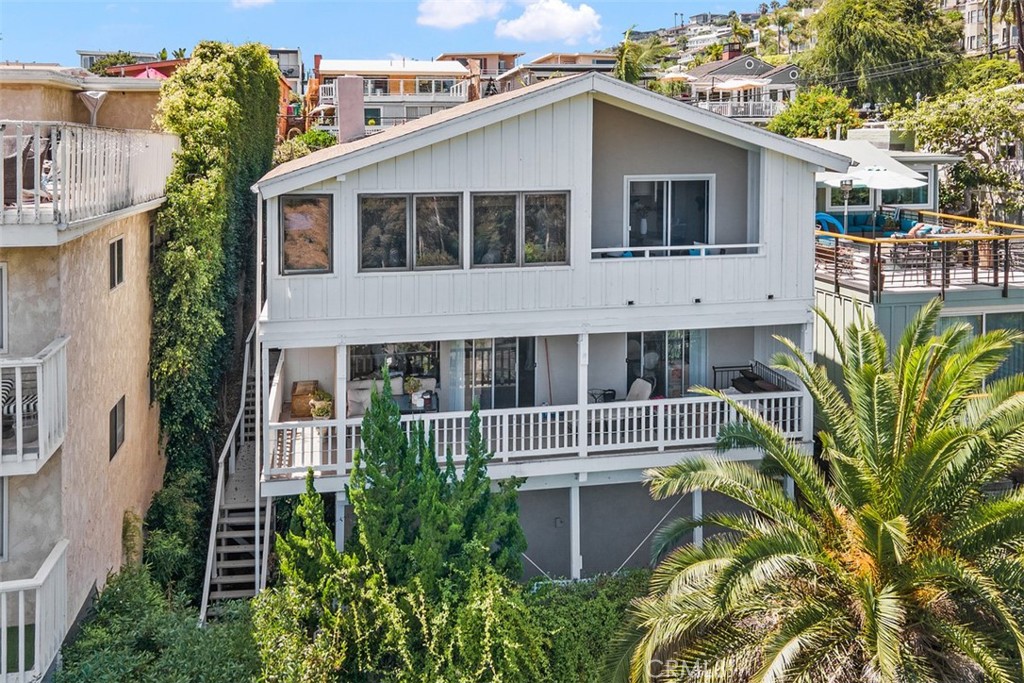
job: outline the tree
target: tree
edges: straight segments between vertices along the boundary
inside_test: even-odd
[[[943,183],[942,204],[945,210],[964,211],[973,208],[971,204],[987,201],[1008,214],[1024,212],[1024,185],[1014,160],[1006,156],[1006,147],[1024,138],[1024,117],[1021,113],[1024,102],[1024,91],[988,85],[966,87],[924,102],[913,108],[896,107],[889,113],[893,123],[915,134],[917,146],[924,150],[960,155],[962,159],[951,167]]]
[[[672,52],[672,47],[664,42],[661,38],[655,35],[640,42],[634,41],[630,38],[633,26],[625,32],[623,41],[618,45],[615,52],[616,62],[613,72],[613,76],[628,83],[637,83],[644,78],[649,68],[658,64]]]
[[[745,24],[741,20],[739,16],[735,11],[731,11],[729,15],[730,41],[744,45],[751,41],[753,33],[751,29]]]
[[[789,137],[801,137],[824,138],[829,137],[838,126],[847,129],[860,127],[861,121],[857,114],[852,108],[850,100],[837,94],[823,86],[815,86],[800,91],[787,107],[769,121],[767,130]]]
[[[920,95],[927,96],[941,90],[947,68],[961,59],[960,43],[962,22],[957,14],[938,11],[932,3],[918,0],[829,0],[812,20],[818,42],[806,55],[802,65],[810,82],[825,84],[856,99],[877,102],[902,102]]]
[[[129,52],[119,51],[96,60],[89,68],[89,71],[94,74],[105,77],[111,75],[107,73],[107,69],[111,67],[130,65],[137,63],[136,57]]]
[[[406,437],[397,405],[390,398],[388,382],[383,394],[375,392],[363,421],[362,437],[365,447],[356,453],[347,494],[358,522],[356,532],[358,552],[365,563],[382,568],[392,585],[406,585],[416,578],[429,595],[436,596],[441,580],[467,578],[476,567],[491,566],[503,575],[516,579],[521,571],[520,555],[525,549],[525,538],[519,525],[516,490],[522,481],[513,479],[502,482],[494,493],[485,467],[489,457],[481,433],[477,406],[470,417],[463,474],[459,477],[450,451],[443,471],[438,465],[433,434],[425,435],[419,422]]]
[[[698,490],[713,491],[740,503],[747,512],[715,512],[700,520],[675,520],[659,531],[655,546],[665,550],[699,523],[724,528],[728,533],[673,550],[654,571],[650,596],[634,603],[631,657],[618,668],[636,681],[647,680],[653,659],[701,667],[706,680],[876,682],[935,681],[1020,681],[1024,634],[1013,610],[1024,587],[1024,490],[990,494],[985,491],[1021,465],[1024,445],[1024,375],[986,383],[1022,335],[1002,330],[975,337],[967,324],[955,324],[935,333],[942,305],[936,300],[924,306],[892,349],[879,329],[861,318],[842,333],[828,320],[826,326],[840,350],[846,395],[801,353],[798,344],[780,339],[792,353],[775,356],[776,366],[797,376],[813,397],[822,423],[820,462],[794,445],[752,409],[714,391],[743,418],[722,431],[718,448],[754,447],[765,455],[761,468],[717,457],[697,458],[649,473],[652,495],[662,499]],[[790,477],[798,495],[788,497],[779,479]]]
[[[187,58],[187,52],[186,48],[178,48],[173,51],[172,55],[173,59],[178,60],[182,60]]]
[[[162,48],[157,54],[158,60],[163,61],[168,59],[168,52],[166,48]]]

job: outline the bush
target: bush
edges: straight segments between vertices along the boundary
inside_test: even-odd
[[[600,683],[608,679],[604,672],[609,646],[616,638],[626,618],[627,607],[633,599],[647,595],[649,573],[646,569],[629,571],[617,576],[603,576],[587,581],[571,583],[535,583],[525,596],[525,601],[540,629],[549,639],[547,654],[549,664],[546,677],[540,679],[552,683]]]
[[[199,629],[197,612],[185,606],[182,599],[166,599],[159,586],[144,567],[129,567],[110,579],[98,598],[91,616],[74,642],[63,649],[63,667],[56,675],[56,683],[162,683],[169,680],[178,683],[233,683],[252,679],[259,668],[247,606],[239,603],[229,607],[216,623]]]
[[[336,144],[337,140],[334,135],[326,131],[315,129],[311,129],[302,134],[278,144],[275,148],[273,154],[273,166],[303,157],[313,152]]]
[[[851,100],[836,94],[827,87],[818,85],[800,92],[789,105],[769,121],[767,129],[772,132],[794,138],[802,137],[821,138],[828,138],[837,125],[845,129],[861,127],[861,120],[852,108]]]

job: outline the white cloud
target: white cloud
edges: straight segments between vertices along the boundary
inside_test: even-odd
[[[442,29],[453,29],[472,24],[485,19],[493,19],[498,15],[505,5],[504,0],[421,0],[418,6],[417,24]]]
[[[495,30],[496,37],[506,37],[524,41],[546,41],[557,40],[572,45],[584,38],[593,41],[597,40],[601,29],[600,16],[592,7],[584,3],[575,8],[563,0],[531,0],[518,18],[498,21]]]
[[[232,0],[232,6],[237,9],[246,9],[271,4],[275,0]]]

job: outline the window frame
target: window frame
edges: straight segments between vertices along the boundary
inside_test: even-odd
[[[874,194],[879,191],[866,188],[854,188],[854,190],[861,189],[867,189],[868,193],[868,201],[864,204],[859,204],[849,203],[849,211],[858,213],[868,211],[870,211],[872,206],[878,205],[877,201],[878,197]],[[833,191],[840,192],[840,188],[835,188],[825,185],[826,212],[840,212],[844,210],[844,205],[841,200],[838,204],[832,204],[832,195]]]
[[[125,236],[122,234],[108,241],[108,287],[109,291],[113,291],[119,288],[126,281],[125,272],[125,267],[124,248]]]
[[[630,206],[630,182],[636,182],[708,181],[708,204],[707,215],[708,231],[707,244],[712,246],[716,244],[717,223],[717,202],[716,173],[692,173],[690,174],[639,174],[623,176],[622,217],[622,242],[624,250],[629,250],[630,230],[629,222]],[[669,215],[671,211],[671,203],[667,193],[664,211]],[[664,244],[659,248],[666,249],[677,245]],[[687,245],[679,245],[679,249],[686,249]],[[667,251],[666,256],[672,255]]]
[[[373,274],[424,271],[451,271],[464,269],[466,256],[463,239],[466,217],[464,191],[437,191],[435,192],[365,192],[356,195],[357,234],[356,266],[358,274]],[[383,198],[401,198],[406,200],[406,267],[367,268],[362,265],[363,257],[363,222],[362,201],[364,197]],[[417,197],[439,197],[441,196],[457,198],[459,215],[458,222],[459,262],[453,265],[431,266],[417,266],[416,241],[417,233],[415,212]]]
[[[571,206],[572,194],[571,190],[547,189],[533,189],[510,191],[499,190],[491,191],[483,190],[469,192],[468,231],[469,245],[467,258],[469,269],[534,268],[563,268],[571,266]],[[514,263],[486,264],[478,264],[474,263],[475,245],[475,206],[474,199],[479,196],[514,196],[516,200],[515,243],[516,258]],[[526,216],[525,211],[526,199],[528,195],[532,196],[559,195],[564,196],[566,204],[565,219],[565,261],[550,261],[526,262],[525,253],[526,228],[525,223]]]
[[[109,436],[109,460],[113,460],[116,455],[118,454],[126,439],[126,419],[127,415],[126,408],[126,395],[122,395],[110,410],[108,418]],[[120,424],[118,421],[118,411],[120,411]],[[118,432],[118,426],[121,426]]]
[[[7,353],[9,348],[8,343],[9,303],[10,299],[8,291],[8,266],[6,261],[0,261],[0,355]]]
[[[878,205],[890,206],[911,209],[930,209],[932,205],[934,182],[933,167],[924,169],[912,168],[916,172],[927,177],[926,185],[921,188],[910,188],[913,189],[926,189],[927,193],[926,201],[923,203],[891,203],[883,201],[885,190],[878,190]]]
[[[465,252],[463,241],[464,210],[463,209],[464,197],[463,193],[445,192],[419,193],[410,195],[410,201],[408,209],[410,224],[409,228],[410,232],[409,244],[411,253],[410,270],[417,271],[433,271],[462,270],[465,257]],[[424,197],[454,197],[457,201],[458,218],[456,224],[457,241],[459,250],[457,263],[452,265],[420,266],[418,260],[417,240],[418,236],[418,224],[416,208],[417,199]]]
[[[334,273],[335,267],[335,252],[334,248],[335,236],[335,197],[333,193],[327,192],[294,192],[280,195],[277,199],[278,267],[278,275],[284,277],[330,275]],[[313,198],[328,198],[328,268],[322,269],[287,270],[285,266],[285,255],[284,251],[285,235],[285,227],[284,218],[285,200],[290,197]]]

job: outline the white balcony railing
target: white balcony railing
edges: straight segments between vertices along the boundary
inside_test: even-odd
[[[0,683],[25,683],[42,680],[56,657],[67,630],[67,572],[66,551],[69,541],[61,540],[56,545],[33,578],[0,582],[0,672]]]
[[[319,85],[319,104],[336,104],[336,88],[334,80]]]
[[[67,337],[59,337],[32,358],[0,359],[0,476],[36,473],[63,442],[67,427]]]
[[[586,455],[660,451],[714,445],[722,427],[740,418],[726,401],[712,397],[697,397],[589,404],[585,407],[585,422],[581,422],[579,406],[569,405],[480,411],[482,437],[495,461],[507,463]],[[341,420],[296,420],[269,424],[268,461],[264,468],[265,479],[296,476],[310,468],[322,474],[344,476],[351,470],[353,451],[363,447],[360,417]],[[780,429],[787,438],[805,439],[804,393],[796,391],[744,395],[736,398]],[[434,432],[437,458],[442,461],[449,450],[457,463],[465,458],[470,411],[402,416],[401,422],[408,432],[414,423],[422,422],[427,430]]]
[[[179,147],[178,136],[138,130],[109,129],[77,124],[15,121],[0,121],[3,140],[4,162],[0,170],[3,210],[0,214],[0,224],[56,224],[59,228],[161,198],[164,194],[165,181],[173,166],[173,154]]]
[[[772,118],[785,108],[787,102],[771,100],[761,101],[701,101],[696,103],[698,107],[727,117],[744,118]]]

